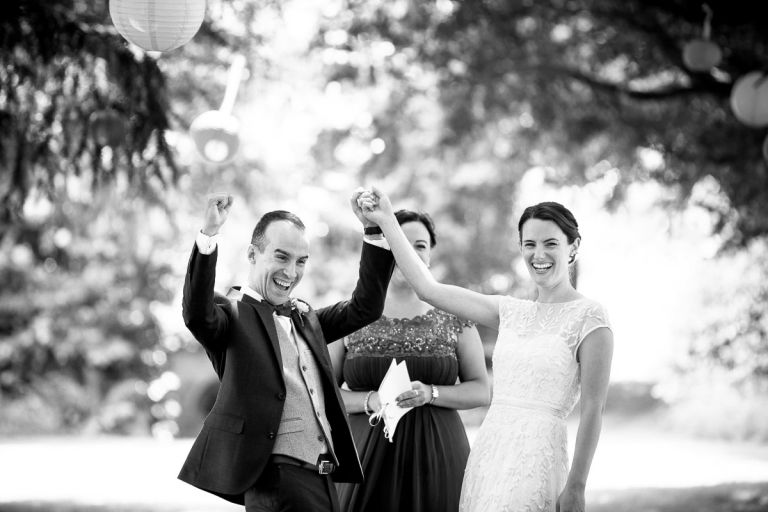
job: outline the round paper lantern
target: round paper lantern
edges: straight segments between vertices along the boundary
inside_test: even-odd
[[[687,68],[695,72],[705,72],[718,65],[722,58],[722,52],[719,46],[715,43],[709,40],[701,39],[696,39],[687,43],[684,48],[683,55],[683,60]]]
[[[768,76],[759,71],[753,71],[739,78],[734,85],[731,91],[730,101],[732,110],[739,121],[750,127],[762,127],[768,125]]]
[[[190,132],[196,148],[199,153],[206,161],[216,164],[223,164],[233,160],[238,150],[240,142],[239,137],[239,121],[233,115],[217,110],[211,110],[200,115],[191,123]]]
[[[163,52],[175,49],[189,41],[197,32],[203,20],[206,7],[206,0],[109,0],[110,15],[117,30],[126,40],[137,45],[146,50]]]
[[[125,138],[126,134],[126,124],[123,116],[113,109],[105,109],[94,112],[91,116],[89,121],[91,133],[94,139],[99,146],[106,146],[115,147],[121,144]]]

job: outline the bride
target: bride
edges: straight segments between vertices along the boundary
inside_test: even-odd
[[[576,220],[567,208],[555,202],[542,203],[526,208],[519,221],[518,232],[523,259],[537,290],[537,300],[522,300],[507,296],[487,295],[436,281],[412,249],[393,214],[391,203],[386,195],[375,188],[359,197],[366,218],[379,225],[391,247],[399,268],[422,300],[440,309],[499,330],[493,356],[494,381],[492,402],[470,452],[461,491],[460,510],[466,512],[506,511],[511,512],[583,512],[585,508],[585,489],[588,473],[599,438],[609,379],[613,347],[613,337],[605,309],[597,302],[581,295],[571,284],[569,273],[581,241]],[[565,420],[581,396],[580,416],[573,461],[569,470]]]

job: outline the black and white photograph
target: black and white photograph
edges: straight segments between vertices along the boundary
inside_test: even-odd
[[[0,512],[768,512],[768,3],[739,0],[5,0],[0,8]]]

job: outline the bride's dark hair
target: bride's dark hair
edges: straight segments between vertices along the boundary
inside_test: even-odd
[[[581,238],[578,228],[578,224],[574,216],[571,211],[561,204],[556,202],[542,202],[526,208],[520,218],[518,225],[518,234],[522,239],[522,227],[527,220],[533,219],[548,220],[556,223],[566,236],[569,244],[573,243],[577,239]]]

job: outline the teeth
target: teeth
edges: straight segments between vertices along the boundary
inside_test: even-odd
[[[537,269],[540,270],[542,270],[550,268],[553,265],[551,264],[541,264],[533,263],[532,266]]]
[[[287,288],[291,285],[291,282],[289,281],[285,281],[275,278],[274,281],[277,284],[282,287]]]

